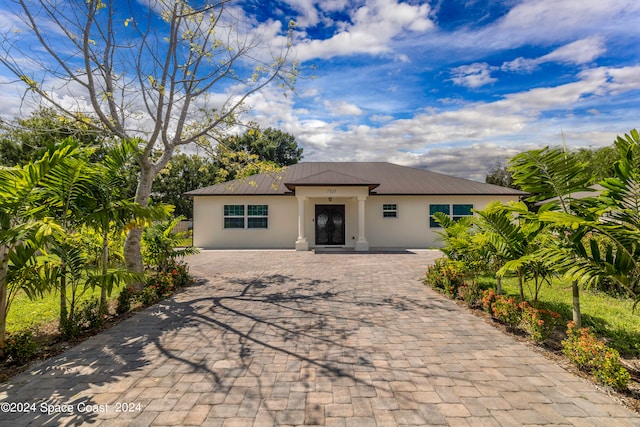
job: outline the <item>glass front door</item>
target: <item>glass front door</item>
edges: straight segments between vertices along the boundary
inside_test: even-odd
[[[316,245],[345,245],[345,205],[315,205],[315,219]]]

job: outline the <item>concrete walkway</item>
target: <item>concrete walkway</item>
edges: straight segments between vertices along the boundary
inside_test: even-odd
[[[0,385],[0,425],[76,425],[111,426],[158,425],[255,426],[298,425],[357,426],[436,425],[520,426],[525,425],[640,426],[640,418],[589,384],[461,309],[418,282],[428,264],[439,254],[433,250],[391,254],[319,254],[288,251],[204,252],[189,259],[193,273],[205,279],[169,300],[136,315],[62,355]]]

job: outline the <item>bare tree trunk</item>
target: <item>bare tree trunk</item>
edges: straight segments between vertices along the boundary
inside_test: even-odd
[[[502,287],[501,280],[501,276],[500,276],[496,278],[497,288],[496,292],[497,292],[498,295],[501,295],[502,293]]]
[[[141,167],[140,177],[136,191],[135,201],[142,206],[148,206],[150,194],[151,194],[153,181],[158,171],[164,167],[170,159],[172,155],[172,150],[168,149],[163,154],[161,158],[156,164],[152,164],[147,158],[139,157],[138,162]],[[128,271],[136,273],[144,273],[144,267],[141,250],[142,234],[143,230],[139,227],[135,227],[130,230],[125,240],[124,251],[125,264]],[[135,282],[132,287],[137,291],[142,291],[144,284],[140,282]]]
[[[582,327],[581,317],[580,300],[580,294],[579,290],[578,281],[574,280],[572,283],[573,305],[573,321],[578,329]]]

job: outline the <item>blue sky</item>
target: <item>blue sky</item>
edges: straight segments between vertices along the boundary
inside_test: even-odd
[[[637,127],[640,108],[640,3],[636,0],[439,0],[435,1],[363,0],[296,0],[268,1],[248,0],[237,3],[236,13],[243,16],[265,40],[265,45],[282,38],[282,30],[290,19],[297,22],[292,56],[301,61],[303,74],[313,77],[299,80],[296,95],[285,97],[274,87],[248,99],[248,117],[266,127],[271,126],[293,134],[304,149],[306,161],[389,161],[483,181],[489,167],[523,150],[562,143],[562,131],[569,147],[598,147],[610,145],[615,137]],[[5,82],[0,98],[4,118],[17,110],[19,92],[0,68],[0,82]]]

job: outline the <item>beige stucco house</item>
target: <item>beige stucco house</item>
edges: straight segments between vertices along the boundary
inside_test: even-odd
[[[525,194],[521,191],[384,162],[306,162],[287,167],[279,175],[263,174],[191,191],[185,194],[193,199],[193,244],[197,247],[212,249],[286,248],[300,250],[315,248],[346,248],[364,252],[371,249],[412,248],[427,248],[439,246],[438,226],[431,216],[436,212],[445,212],[455,218],[472,214],[472,209],[482,209],[491,201],[513,202]]]

